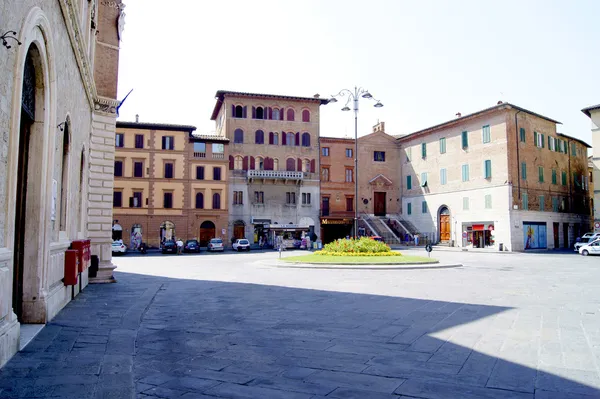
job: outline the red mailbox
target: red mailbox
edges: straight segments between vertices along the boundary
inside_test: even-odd
[[[90,255],[90,240],[76,240],[72,242],[71,247],[74,250],[78,252],[79,261],[78,272],[80,273],[89,267],[89,263],[91,258]]]
[[[65,286],[72,286],[77,284],[78,271],[79,267],[79,255],[77,250],[66,250],[65,253],[64,279],[63,280]]]

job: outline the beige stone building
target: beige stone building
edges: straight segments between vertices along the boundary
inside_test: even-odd
[[[199,239],[202,246],[206,246],[208,240],[217,237],[227,239],[228,214],[227,191],[228,139],[220,136],[196,134],[194,126],[135,122],[117,122],[115,149],[115,182],[113,196],[114,234],[121,237],[130,249],[136,249],[142,241],[151,246],[158,247],[162,241],[177,238],[186,239]]]
[[[416,226],[417,230],[430,236],[433,242],[441,241],[462,247],[484,247],[508,250],[571,247],[577,237],[586,232],[589,225],[589,194],[587,164],[587,144],[580,140],[557,132],[557,121],[508,103],[500,103],[495,106],[398,138],[402,148],[402,218]]]
[[[247,238],[253,243],[260,243],[262,238],[272,245],[283,237],[290,246],[303,233],[319,233],[319,106],[328,102],[317,97],[312,98],[226,91],[218,91],[215,96],[217,100],[211,117],[216,123],[216,134],[229,139],[229,169],[228,174],[229,190],[228,201],[230,205],[228,233],[230,238]]]
[[[91,238],[92,252],[99,261],[98,281],[111,281],[113,268],[111,260],[112,185],[114,146],[119,38],[124,22],[123,6],[120,0],[109,2],[87,1],[31,1],[0,1],[2,32],[8,34],[7,45],[0,45],[0,194],[0,349],[0,367],[19,349],[21,324],[48,323],[88,282],[87,272],[79,275],[79,284],[73,287],[64,285],[65,253],[74,239]]]
[[[592,141],[592,146],[595,150],[595,151],[592,157],[592,174],[591,179],[597,181],[600,177],[600,154],[596,154],[600,151],[600,104],[592,106],[583,109],[582,112],[591,119]],[[593,211],[594,216],[593,221],[594,231],[600,231],[600,216],[599,212],[596,208],[600,202],[600,187],[594,189],[593,194],[593,202],[594,206]]]

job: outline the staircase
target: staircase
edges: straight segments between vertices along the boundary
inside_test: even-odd
[[[390,228],[385,221],[387,218],[382,217],[382,218],[371,217],[371,216],[365,214],[361,216],[361,219],[372,233],[372,234],[381,236],[385,243],[390,244],[401,244],[401,240],[399,238]]]
[[[397,217],[393,216],[393,217],[389,218],[398,225],[402,231],[402,233],[409,233],[411,236],[415,234],[419,233],[419,230],[411,223],[405,220],[403,220]]]

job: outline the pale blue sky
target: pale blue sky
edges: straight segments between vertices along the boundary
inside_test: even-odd
[[[563,122],[558,131],[578,137],[591,144],[590,120],[579,110],[587,106],[600,103],[600,1],[448,1],[340,0],[270,1],[126,0],[126,23],[120,58],[119,97],[134,89],[122,108],[120,120],[133,120],[138,113],[141,121],[195,125],[202,134],[214,131],[214,123],[209,119],[215,102],[214,95],[218,89],[304,96],[319,94],[324,97],[355,85],[366,87],[386,106],[376,110],[371,102],[360,100],[359,135],[367,134],[378,119],[385,122],[389,134],[410,133],[454,118],[458,111],[464,115],[496,104],[498,100],[507,101]],[[339,111],[343,105],[339,102],[321,107],[321,136],[342,136],[354,134],[352,113]]]

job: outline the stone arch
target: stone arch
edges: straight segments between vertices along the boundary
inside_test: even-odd
[[[438,227],[437,225],[439,241],[442,242],[449,242],[451,239],[452,226],[451,225],[451,214],[450,209],[446,204],[439,206],[437,213]]]
[[[215,223],[209,220],[205,220],[200,226],[199,233],[199,241],[201,247],[206,247],[211,238],[216,238],[216,228]]]

